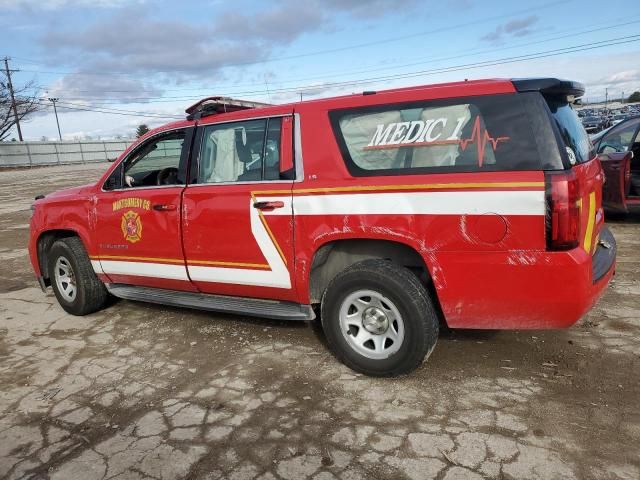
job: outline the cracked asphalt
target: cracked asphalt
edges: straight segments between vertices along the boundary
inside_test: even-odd
[[[93,181],[107,165],[91,165],[0,172],[0,478],[73,480],[132,479],[398,479],[640,479],[640,307],[640,212],[609,223],[619,243],[618,275],[597,307],[573,328],[561,331],[444,331],[430,360],[411,375],[395,379],[372,379],[356,374],[339,364],[327,351],[321,331],[315,324],[278,322],[119,301],[104,311],[81,318],[68,315],[58,306],[52,293],[44,294],[38,288],[27,258],[29,207],[34,195]]]

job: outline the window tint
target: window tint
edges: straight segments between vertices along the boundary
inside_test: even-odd
[[[280,158],[281,118],[273,118],[213,125],[205,127],[199,160],[198,183],[215,183],[272,180],[280,179]]]
[[[539,147],[536,135],[553,136],[548,123],[544,124],[542,110],[535,105],[535,99],[521,94],[512,94],[429,101],[397,105],[387,105],[364,109],[335,111],[330,113],[337,139],[350,171],[355,175],[423,173],[457,171],[534,170],[546,167],[540,157],[540,150],[546,150],[546,145]]]
[[[178,172],[183,144],[185,139],[185,131],[181,130],[151,140],[139,147],[130,158],[125,161],[124,168],[124,188],[133,188],[146,186],[178,184]]]
[[[624,152],[629,150],[633,142],[633,138],[640,124],[640,118],[638,119],[634,119],[614,127],[603,136],[598,145],[598,153],[603,153]]]
[[[547,102],[565,145],[566,151],[571,164],[588,162],[595,154],[594,149],[587,133],[574,110],[565,100],[560,99],[548,98]],[[586,117],[588,122],[591,117]]]

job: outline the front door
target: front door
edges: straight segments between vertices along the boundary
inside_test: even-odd
[[[139,145],[116,169],[105,185],[108,190],[101,192],[97,198],[96,227],[100,267],[112,283],[117,283],[189,291],[195,290],[188,277],[181,245],[181,226],[180,217],[181,195],[184,189],[186,166],[193,128],[174,130],[156,135]]]
[[[292,271],[294,259],[291,192],[293,180],[291,115],[199,126],[194,148],[198,155],[197,171],[184,193],[183,206],[183,241],[189,276],[199,290],[206,293],[285,300],[295,300]]]

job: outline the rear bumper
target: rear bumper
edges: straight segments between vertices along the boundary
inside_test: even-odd
[[[602,295],[615,271],[616,248],[614,236],[606,229],[602,230],[597,251],[593,258],[580,248],[565,252],[494,252],[484,254],[446,253],[437,255],[440,277],[436,276],[435,281],[439,299],[448,327],[455,328],[497,329],[557,329],[571,326],[590,310]],[[607,243],[609,248],[602,244]]]
[[[608,228],[604,228],[600,233],[598,242],[596,247],[596,251],[592,258],[592,283],[597,284],[614,268],[617,254],[617,245],[614,237]]]

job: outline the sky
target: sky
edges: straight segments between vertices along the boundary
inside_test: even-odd
[[[63,139],[131,137],[142,122],[153,127],[184,117],[184,109],[202,97],[220,95],[271,103],[284,103],[357,92],[479,78],[560,77],[583,82],[587,88],[585,100],[592,102],[608,97],[618,99],[640,89],[640,9],[636,0],[572,0],[517,2],[501,0],[196,0],[168,1],[136,0],[0,0],[0,57],[9,56],[15,87],[30,84],[33,93],[42,97],[43,110],[21,125],[25,139],[57,138],[56,122],[49,98],[56,98]]]

